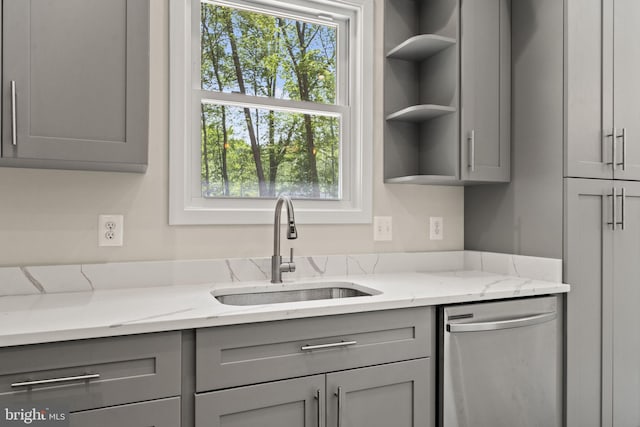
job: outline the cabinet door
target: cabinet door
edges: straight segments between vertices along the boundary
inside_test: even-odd
[[[615,179],[628,180],[640,180],[640,116],[638,115],[640,94],[640,43],[638,43],[638,22],[640,22],[640,2],[636,0],[615,0],[615,8],[613,25],[614,31],[614,65],[613,69],[614,77],[613,81],[614,91],[614,120],[616,129],[617,157],[616,161],[617,165],[614,174]]]
[[[422,427],[434,425],[435,417],[431,410],[431,392],[430,367],[431,359],[424,358],[415,360],[333,373],[327,375],[327,427]]]
[[[148,92],[149,0],[4,0],[3,5],[3,99],[2,164],[41,167],[143,171],[147,162],[148,117]],[[17,127],[15,136],[12,127],[14,120]],[[15,98],[11,87],[15,86]]]
[[[180,397],[173,398],[99,409],[73,413],[70,414],[69,423],[70,427],[176,427],[180,425]]]
[[[640,363],[638,357],[640,353],[640,287],[637,282],[640,275],[640,207],[640,183],[636,182],[617,183],[618,195],[624,190],[624,204],[619,197],[618,206],[618,220],[624,223],[624,229],[619,228],[614,234],[612,307],[613,325],[612,331],[613,341],[613,427],[635,427],[640,425]]]
[[[511,65],[510,50],[510,0],[463,0],[461,8],[461,159],[462,180],[508,182],[510,178],[510,72]]]
[[[566,407],[567,427],[588,427],[611,426],[611,394],[611,345],[612,301],[611,279],[613,268],[613,239],[615,234],[608,222],[612,222],[613,210],[612,200],[613,181],[565,179],[565,279],[572,287],[566,298]]]
[[[196,427],[315,427],[324,422],[325,375],[317,375],[290,380],[279,381],[206,393],[197,394],[195,406],[196,416]]]
[[[565,60],[566,136],[565,176],[570,177],[598,178],[613,179],[613,147],[614,139],[611,135],[613,127],[613,39],[612,24],[613,0],[566,0],[566,37]]]

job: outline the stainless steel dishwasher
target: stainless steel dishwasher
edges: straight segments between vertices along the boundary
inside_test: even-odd
[[[439,375],[440,398],[439,407],[439,426],[447,427],[553,427],[562,425],[562,344],[560,315],[558,311],[558,296],[541,297],[494,302],[446,306],[439,309],[439,354],[440,358]]]

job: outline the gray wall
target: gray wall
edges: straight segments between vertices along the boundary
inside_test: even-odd
[[[512,183],[503,185],[466,187],[464,197],[465,249],[493,251],[535,256],[562,258],[563,154],[563,66],[564,62],[563,31],[564,18],[562,0],[518,0],[512,2]]]

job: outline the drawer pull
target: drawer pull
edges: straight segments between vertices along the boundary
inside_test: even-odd
[[[21,387],[27,387],[39,385],[51,384],[69,382],[87,380],[95,379],[100,378],[100,374],[87,374],[83,375],[68,377],[57,378],[49,379],[39,380],[20,382],[10,384],[12,388]]]
[[[322,349],[341,347],[349,346],[357,344],[357,341],[343,341],[339,342],[326,344],[314,345],[306,345],[301,347],[302,352],[303,351],[308,351]]]

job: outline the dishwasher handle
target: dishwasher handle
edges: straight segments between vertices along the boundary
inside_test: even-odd
[[[467,332],[490,331],[523,327],[531,326],[548,322],[557,318],[557,312],[550,312],[548,313],[543,313],[531,316],[517,318],[492,322],[467,323],[451,324],[446,324],[447,331],[451,333],[462,332]]]

